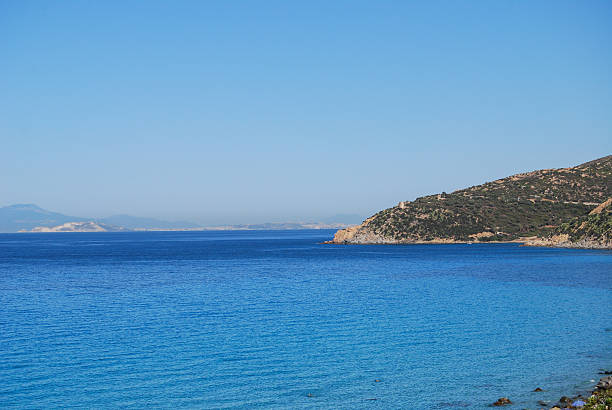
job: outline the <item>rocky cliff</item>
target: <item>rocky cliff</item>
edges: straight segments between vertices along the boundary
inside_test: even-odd
[[[331,242],[352,244],[379,243],[443,243],[462,242],[521,241],[527,237],[547,238],[563,224],[586,215],[612,195],[612,155],[569,168],[540,170],[516,175],[453,192],[449,194],[444,193],[422,197],[412,201],[403,201],[396,206],[382,211],[367,219],[360,225],[338,231]]]

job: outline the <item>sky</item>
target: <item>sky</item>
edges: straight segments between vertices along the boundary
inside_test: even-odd
[[[14,1],[0,0],[0,206],[27,202],[70,215],[101,217],[120,213],[208,224],[313,221],[339,214],[356,214],[365,217],[400,201],[474,185],[519,172],[576,165],[612,153],[612,2],[608,1],[273,1]]]

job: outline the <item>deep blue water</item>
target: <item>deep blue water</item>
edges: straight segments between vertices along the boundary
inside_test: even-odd
[[[483,408],[503,395],[511,398],[518,408],[536,408],[536,400],[557,400],[561,395],[590,388],[600,368],[612,368],[612,252],[518,247],[513,244],[467,245],[339,246],[318,244],[332,236],[332,231],[270,231],[262,232],[188,232],[20,234],[0,234],[0,408],[21,407],[305,408]],[[548,391],[531,393],[538,386]]]

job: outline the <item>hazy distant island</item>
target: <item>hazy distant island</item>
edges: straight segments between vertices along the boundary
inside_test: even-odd
[[[202,230],[277,230],[308,229],[341,229],[350,226],[350,224],[339,222],[332,222],[328,223],[324,222],[285,222],[281,223],[273,223],[251,224],[228,225],[212,226],[202,228]]]
[[[169,230],[198,228],[198,225],[190,222],[182,221],[169,222],[150,218],[125,215],[117,215],[101,218],[85,218],[68,215],[44,209],[34,204],[16,204],[0,207],[0,232],[92,232],[115,231],[146,230]]]
[[[40,226],[33,228],[30,230],[22,230],[19,232],[106,232],[123,231],[128,229],[120,227],[116,227],[108,225],[102,223],[90,222],[68,222],[61,225],[48,227],[44,226]]]
[[[36,227],[29,230],[23,230],[17,231],[22,233],[31,232],[31,233],[42,232],[115,232],[138,231],[209,231],[268,230],[295,230],[318,229],[337,229],[347,227],[347,224],[337,223],[330,224],[313,222],[311,223],[299,223],[295,222],[234,225],[226,225],[205,227],[183,228],[138,228],[130,229],[120,226],[114,226],[92,221],[87,222],[69,222],[61,225],[48,227],[42,226]]]
[[[549,169],[523,173],[453,192],[421,197],[413,201],[400,202],[397,206],[380,211],[359,225],[339,230],[329,243],[340,244],[398,244],[423,243],[523,242],[527,245],[593,248],[612,248],[612,154],[571,168]]]
[[[0,208],[0,232],[32,232],[36,233],[57,232],[115,232],[138,231],[208,231],[231,230],[280,230],[303,229],[337,229],[344,228],[362,219],[355,215],[336,215],[319,222],[276,222],[270,223],[206,226],[186,221],[166,221],[150,218],[125,215],[118,215],[102,218],[80,218],[46,210],[34,204],[17,204]]]

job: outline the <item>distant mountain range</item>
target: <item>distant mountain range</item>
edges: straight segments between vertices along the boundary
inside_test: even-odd
[[[123,231],[127,229],[111,226],[105,224],[93,222],[68,222],[61,225],[49,227],[40,226],[26,232],[110,232]]]
[[[427,196],[411,201],[400,201],[397,206],[383,210],[367,219],[360,225],[337,231],[332,243],[359,244],[383,243],[387,244],[520,241],[530,244],[574,246],[579,247],[612,247],[612,213],[610,209],[612,194],[612,156],[608,156],[570,168],[548,169],[519,174],[453,192]]]
[[[126,215],[119,215],[102,218],[86,218],[70,216],[46,210],[34,204],[17,204],[0,208],[0,232],[34,231],[38,232],[49,231],[41,228],[53,228],[57,231],[73,231],[78,230],[93,231],[138,230],[190,229],[201,228],[196,224],[182,221],[170,222],[149,218],[137,217]],[[74,223],[96,223],[101,229],[91,227],[94,225],[79,224],[67,225],[62,228],[63,225]]]
[[[276,230],[299,229],[339,229],[361,220],[358,215],[338,215],[325,219],[321,222],[297,222],[229,225],[206,227],[190,222],[184,221],[172,222],[143,217],[138,217],[127,215],[118,215],[102,218],[88,218],[76,217],[46,210],[34,204],[17,204],[0,208],[0,232],[108,232],[140,230]]]
[[[0,232],[16,232],[20,230],[30,230],[39,226],[55,226],[70,222],[81,222],[86,220],[80,218],[67,216],[62,214],[45,210],[33,204],[17,204],[0,208]]]

